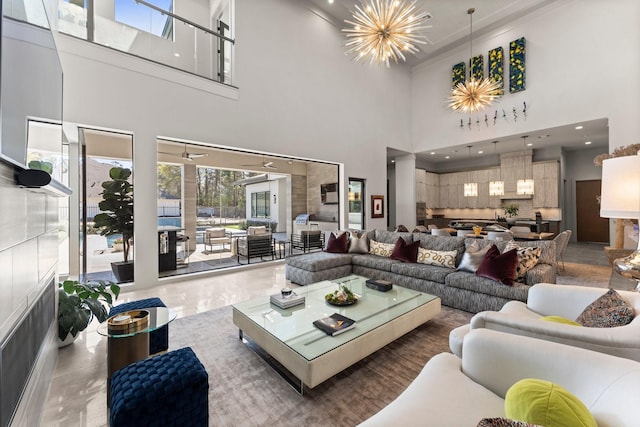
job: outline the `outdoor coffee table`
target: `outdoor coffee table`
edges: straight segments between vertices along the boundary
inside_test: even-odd
[[[305,386],[312,388],[376,351],[439,314],[441,309],[440,299],[432,295],[394,285],[390,291],[383,292],[367,288],[364,277],[353,275],[341,279],[320,282],[294,289],[296,294],[305,296],[305,304],[283,310],[270,303],[268,295],[233,305],[233,322],[239,329],[239,337],[246,342],[252,341],[268,354],[256,351],[302,395]],[[357,321],[355,328],[336,336],[328,335],[314,326],[312,322],[337,312]],[[337,289],[339,283],[347,284],[360,297],[357,303],[347,306],[333,306],[325,301],[324,296]],[[246,340],[245,334],[249,336],[250,341]],[[271,358],[279,363],[272,363]],[[286,369],[281,370],[278,364]]]

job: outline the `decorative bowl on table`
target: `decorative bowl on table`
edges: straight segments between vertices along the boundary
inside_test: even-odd
[[[325,301],[331,305],[342,306],[355,304],[358,300],[358,296],[354,293],[348,288],[343,285],[339,285],[339,288],[335,291],[325,295]]]

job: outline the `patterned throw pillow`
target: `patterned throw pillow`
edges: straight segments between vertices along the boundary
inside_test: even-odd
[[[519,246],[513,241],[509,241],[504,249],[503,253],[513,249],[517,249],[518,264],[516,270],[516,280],[523,279],[528,271],[532,269],[537,264],[541,254],[542,248],[538,247],[523,247]]]
[[[383,243],[379,242],[372,239],[370,242],[369,253],[375,255],[386,257],[390,257],[393,251],[395,244]]]
[[[429,249],[425,249],[420,247],[418,250],[417,258],[417,262],[429,265],[439,266],[454,269],[456,257],[458,252],[456,251],[438,251]]]
[[[603,328],[623,326],[631,322],[634,317],[634,311],[622,297],[618,292],[611,288],[611,289],[588,306],[585,309],[578,317],[575,321],[587,327],[594,327]]]

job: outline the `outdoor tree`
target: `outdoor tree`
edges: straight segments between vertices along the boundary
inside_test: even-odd
[[[158,164],[157,169],[157,175],[158,189],[162,192],[174,196],[179,197],[181,196],[182,178],[182,169],[180,165],[162,164]]]

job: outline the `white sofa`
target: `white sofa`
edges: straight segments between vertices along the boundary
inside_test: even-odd
[[[580,327],[542,320],[539,317],[555,315],[575,320],[589,304],[608,291],[609,289],[578,286],[567,286],[543,283],[532,286],[529,291],[527,304],[517,301],[507,302],[500,311],[486,311],[478,313],[472,318],[470,324],[455,329],[451,332],[449,341],[451,352],[461,356],[463,349],[463,339],[470,330],[484,328],[553,341],[640,361],[640,292],[616,291],[633,307],[635,314],[634,320],[627,325],[613,328],[602,328]]]
[[[563,387],[583,402],[594,417],[599,427],[637,426],[640,419],[640,405],[636,404],[640,390],[640,363],[630,360],[562,344],[483,329],[471,331],[465,339],[465,346],[462,359],[450,353],[442,353],[432,358],[417,377],[401,395],[375,415],[363,422],[361,426],[388,426],[475,427],[483,417],[504,417],[504,397],[508,389],[520,379],[535,378],[550,381]]]

